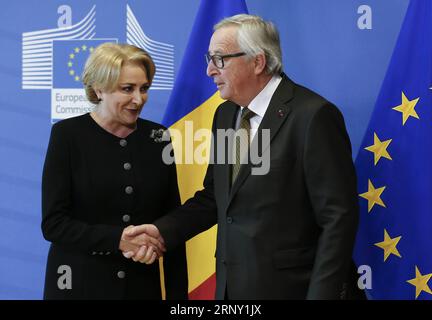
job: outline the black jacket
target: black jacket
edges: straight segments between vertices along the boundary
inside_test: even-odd
[[[121,139],[107,132],[92,119],[89,114],[61,121],[53,126],[43,171],[42,190],[42,229],[44,237],[52,243],[48,256],[44,296],[45,299],[161,299],[160,275],[158,262],[151,265],[136,263],[123,257],[118,249],[121,235],[124,228],[131,224],[136,225],[151,222],[179,205],[175,165],[167,166],[162,161],[161,153],[167,142],[156,142],[154,138],[150,137],[152,130],[161,129],[160,125],[142,119],[138,120],[137,129],[126,138]],[[168,299],[187,299],[187,272],[185,252],[185,244],[181,243],[179,248],[167,254],[164,259],[165,281]],[[59,289],[57,281],[61,275],[57,272],[62,265],[70,266],[72,273],[72,289]]]
[[[282,80],[273,96],[252,144],[257,143],[261,134],[261,129],[270,129],[270,146],[258,144],[260,151],[269,153],[270,169],[266,175],[251,175],[251,163],[243,165],[232,188],[230,183],[231,165],[224,163],[209,164],[204,183],[204,189],[198,192],[181,207],[155,223],[161,232],[169,249],[216,223],[218,224],[216,253],[216,299],[223,299],[227,291],[229,299],[340,299],[344,296],[358,220],[358,204],[356,186],[356,177],[351,155],[351,147],[342,115],[336,107],[315,93],[294,83],[284,75]],[[220,143],[215,129],[228,129],[234,127],[239,106],[227,101],[220,105],[213,119],[214,147]],[[213,148],[215,163],[218,158],[218,148]]]

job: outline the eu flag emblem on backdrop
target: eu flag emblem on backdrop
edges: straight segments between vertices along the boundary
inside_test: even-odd
[[[206,76],[207,65],[204,56],[207,51],[214,25],[225,17],[247,12],[245,0],[202,0],[195,20],[185,52],[164,117],[163,124],[171,129],[175,129],[182,133],[182,136],[187,138],[188,125],[192,125],[194,132],[201,129],[211,129],[214,113],[218,106],[223,102],[212,79]],[[186,243],[187,253],[189,284],[189,299],[214,299],[215,289],[215,261],[214,256],[215,248],[216,230],[214,226],[209,230],[195,237]],[[203,181],[208,164],[187,163],[187,159],[191,154],[186,152],[191,150],[185,150],[186,141],[177,141],[173,135],[173,146],[175,154],[179,188],[182,203],[193,196],[195,192],[203,188]],[[211,141],[205,141],[209,147]]]
[[[90,40],[53,40],[53,88],[83,88],[81,77],[85,63],[88,57],[95,48],[101,44],[107,42],[115,42],[114,39],[94,39]]]
[[[360,207],[360,224],[357,237],[354,255],[357,265],[367,265],[371,267],[372,275],[370,287],[366,288],[369,299],[432,299],[432,260],[431,256],[432,238],[432,65],[432,0],[416,0],[410,2],[388,69],[356,161]]]

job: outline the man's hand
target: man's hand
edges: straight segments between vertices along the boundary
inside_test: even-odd
[[[157,254],[154,247],[151,247],[147,248],[146,246],[142,246],[138,251],[138,252],[133,255],[132,258],[135,262],[139,261],[139,262],[147,264],[151,264],[160,257]]]

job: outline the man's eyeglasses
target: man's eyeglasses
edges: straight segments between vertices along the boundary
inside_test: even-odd
[[[226,58],[239,57],[247,54],[243,52],[239,52],[239,53],[228,54],[222,55],[217,54],[213,55],[211,55],[208,53],[205,54],[205,56],[207,64],[209,64],[211,60],[212,62],[216,68],[221,69],[225,68],[224,67],[224,59]]]

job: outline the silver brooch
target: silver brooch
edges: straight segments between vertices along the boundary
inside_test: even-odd
[[[162,129],[154,129],[151,131],[150,138],[154,139],[155,142],[159,143],[163,141],[169,141],[169,133],[165,130],[161,128]]]

